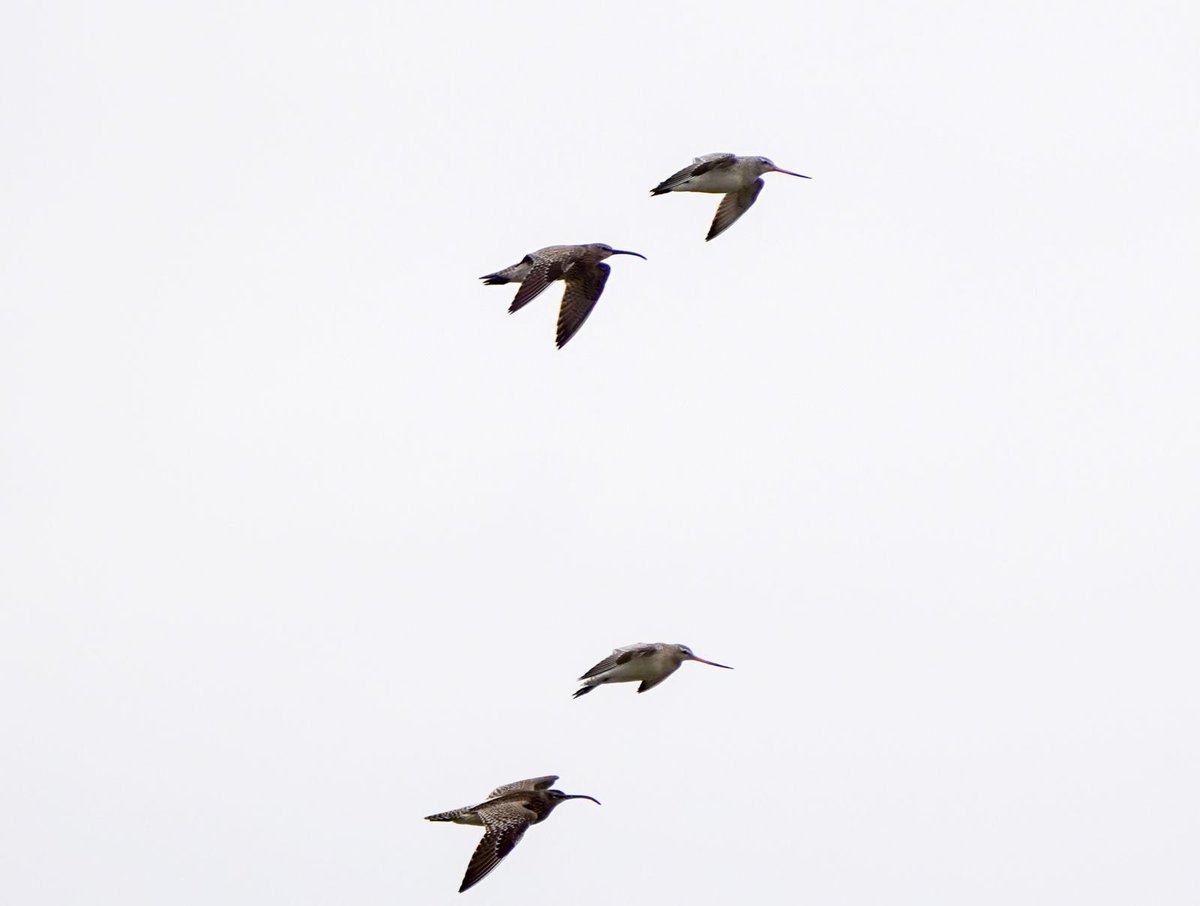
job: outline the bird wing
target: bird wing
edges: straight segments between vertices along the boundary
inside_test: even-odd
[[[533,817],[532,813],[518,803],[501,803],[480,812],[486,830],[467,867],[459,892],[465,891],[487,876],[514,847],[520,840],[529,826]]]
[[[488,795],[487,801],[508,793],[526,790],[543,790],[549,788],[559,779],[558,775],[547,775],[518,781],[497,787]]]
[[[657,685],[661,683],[673,673],[673,670],[655,679],[649,680],[643,680],[639,685],[637,691],[639,694],[647,691],[653,688]]]
[[[690,175],[700,175],[711,170],[732,166],[736,159],[736,155],[726,152],[720,152],[703,155],[696,158]]]
[[[669,177],[652,190],[653,195],[668,192],[690,177],[701,175],[712,170],[732,166],[736,159],[735,154],[723,152],[703,155],[694,159],[693,163],[682,169]]]
[[[634,645],[617,648],[607,657],[595,665],[579,679],[584,680],[598,675],[616,666],[622,665],[635,658],[644,657],[652,655],[662,647],[659,643],[639,643]]]
[[[760,178],[753,183],[740,191],[726,194],[720,203],[705,241],[713,239],[727,229],[751,207],[764,186],[764,181]]]
[[[509,313],[514,313],[546,289],[550,283],[562,277],[569,264],[558,260],[546,261],[535,261],[522,282],[509,308]]]
[[[558,318],[556,343],[559,348],[565,345],[581,327],[590,314],[602,292],[611,270],[609,266],[603,263],[598,263],[590,267],[577,263],[567,271],[565,279],[566,287],[563,297]]]

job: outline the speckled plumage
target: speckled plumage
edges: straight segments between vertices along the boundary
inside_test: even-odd
[[[492,791],[483,803],[428,816],[425,820],[450,822],[485,827],[485,832],[468,865],[458,892],[467,890],[488,875],[518,843],[530,825],[544,821],[557,805],[569,799],[584,798],[600,803],[591,796],[566,794],[549,787],[558,779],[557,775],[548,775],[503,785]]]
[[[640,253],[615,249],[601,242],[590,244],[549,246],[528,254],[518,263],[480,278],[487,285],[498,285],[520,281],[520,287],[509,308],[510,313],[515,312],[540,294],[553,281],[563,279],[566,285],[560,308],[556,333],[556,345],[560,348],[573,337],[590,314],[603,290],[611,269],[603,260],[613,255],[632,255],[645,259]]]

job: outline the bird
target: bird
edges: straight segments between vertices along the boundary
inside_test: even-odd
[[[544,821],[558,804],[571,799],[588,799],[599,805],[599,800],[587,795],[573,795],[551,788],[558,779],[558,775],[547,775],[506,784],[493,790],[483,803],[427,816],[426,821],[444,821],[485,827],[485,832],[466,869],[459,891],[464,892],[486,877],[518,843],[530,825]]]
[[[630,255],[645,259],[641,253],[615,249],[604,243],[549,246],[527,254],[516,264],[479,278],[487,285],[499,285],[516,282],[521,284],[509,308],[509,314],[515,312],[536,297],[553,281],[563,279],[566,285],[557,322],[556,345],[560,349],[573,337],[590,314],[603,290],[611,269],[603,260],[614,255]]]
[[[708,242],[730,227],[753,205],[764,185],[761,175],[768,172],[778,172],[807,179],[812,177],[779,168],[769,158],[758,156],[739,156],[729,153],[712,153],[695,158],[692,164],[669,177],[651,190],[652,196],[680,191],[724,194],[706,238]]]
[[[611,655],[595,665],[578,680],[586,684],[574,693],[573,698],[583,696],[601,684],[640,681],[638,693],[646,692],[662,682],[672,674],[686,661],[694,661],[725,669],[733,668],[697,657],[687,645],[666,643],[640,643],[614,649]]]

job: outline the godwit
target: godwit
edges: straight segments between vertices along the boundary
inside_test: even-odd
[[[601,261],[613,255],[631,255],[646,259],[638,252],[617,250],[606,244],[591,244],[550,246],[528,254],[516,264],[481,278],[487,286],[520,281],[520,287],[509,308],[510,313],[515,312],[537,296],[553,281],[563,279],[566,284],[557,324],[556,345],[560,348],[574,336],[591,312],[603,290],[611,269]]]
[[[660,683],[677,670],[684,661],[694,661],[725,669],[732,668],[697,657],[687,645],[664,643],[641,643],[615,649],[612,654],[594,666],[579,679],[586,684],[573,694],[576,698],[589,692],[597,686],[609,683],[640,681],[638,693],[647,691]]]
[[[569,799],[588,799],[599,804],[598,800],[586,795],[570,795],[549,787],[558,779],[558,775],[548,775],[503,785],[493,790],[483,803],[429,816],[426,820],[484,826],[485,832],[467,867],[459,892],[469,889],[492,871],[520,840],[529,826],[545,820],[557,805]]]
[[[652,196],[677,191],[716,193],[725,195],[718,208],[706,239],[711,240],[730,227],[755,201],[764,185],[761,175],[768,172],[778,172],[808,179],[812,177],[779,168],[769,158],[757,156],[737,156],[730,153],[714,153],[695,158],[692,164],[669,177],[651,191]]]

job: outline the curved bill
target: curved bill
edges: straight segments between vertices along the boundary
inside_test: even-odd
[[[694,656],[690,659],[701,663],[724,669],[734,669],[734,668],[704,659],[699,657]]]
[[[773,172],[778,172],[802,178],[811,179],[811,177],[801,174],[776,167]]]
[[[574,799],[578,798],[583,799],[587,799],[594,802],[599,805],[602,804],[598,800],[591,796],[584,794],[580,794],[576,795],[567,795],[563,798],[570,799]]]
[[[613,255],[629,255],[636,256],[643,259],[643,260],[647,260],[645,256],[639,253],[633,251],[629,251],[619,250],[614,249],[611,253]]]

